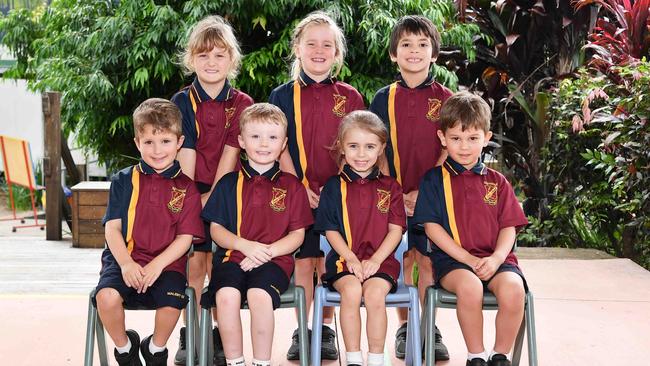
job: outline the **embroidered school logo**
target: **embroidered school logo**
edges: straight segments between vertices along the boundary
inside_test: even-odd
[[[172,196],[170,200],[167,205],[168,209],[173,213],[178,213],[182,211],[184,200],[186,193],[186,189],[182,189],[174,187],[172,187]]]
[[[337,117],[341,117],[345,116],[345,108],[347,96],[344,96],[336,94],[333,94],[334,102],[334,106],[332,110],[333,114],[337,116]]]
[[[433,122],[434,121],[438,120],[439,116],[439,112],[442,105],[442,102],[438,99],[433,98],[429,98],[428,101],[428,111],[426,115],[426,118]]]
[[[231,121],[235,113],[236,107],[233,107],[229,108],[225,108],[225,116],[226,118],[225,129],[229,128],[231,124]]]
[[[285,211],[286,207],[285,200],[287,192],[287,190],[279,188],[272,188],[272,197],[270,202],[270,206],[273,210],[277,212],[281,212]]]
[[[377,189],[377,193],[378,199],[377,206],[378,210],[382,213],[386,213],[389,211],[391,194],[390,191],[385,190],[381,189]]]
[[[498,197],[497,186],[498,188],[497,183],[488,182],[484,182],[484,186],[486,190],[486,192],[484,198],[484,202],[489,205],[495,206],[497,203]]]

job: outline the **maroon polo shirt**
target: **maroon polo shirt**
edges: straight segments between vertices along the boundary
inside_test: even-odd
[[[388,224],[394,224],[406,229],[406,216],[404,207],[402,189],[394,178],[382,175],[377,168],[366,178],[362,178],[351,169],[348,164],[339,175],[329,179],[321,193],[320,203],[314,230],[322,232],[329,231],[338,231],[346,241],[351,250],[360,261],[368,259],[377,251],[388,233]],[[380,272],[388,274],[396,281],[399,276],[400,266],[394,255],[390,255],[381,265]],[[342,265],[336,272],[346,271],[347,267],[338,254],[332,251],[328,256],[328,263],[335,256]],[[345,194],[345,210],[342,203]]]
[[[439,112],[443,102],[452,95],[451,91],[433,80],[431,74],[423,83],[414,88],[409,88],[400,76],[396,82],[395,95],[395,126],[391,126],[389,114],[389,98],[391,85],[384,87],[378,91],[370,106],[369,110],[375,113],[384,121],[389,131],[389,140],[386,150],[391,176],[396,177],[398,168],[404,193],[417,190],[422,177],[429,169],[433,168],[439,159],[442,151],[442,146],[436,132],[440,129]],[[391,134],[391,127],[395,129],[399,161],[394,151],[394,144]]]
[[[244,109],[253,104],[252,98],[246,94],[231,87],[227,80],[219,95],[215,98],[211,98],[204,90],[196,78],[193,83],[173,96],[172,101],[177,104],[182,113],[183,119],[183,134],[185,138],[182,147],[196,150],[195,174],[194,181],[212,187],[220,159],[225,145],[240,148],[237,137],[239,133],[239,116]]]
[[[302,141],[299,141],[294,103],[294,80],[274,89],[269,98],[270,103],[278,106],[285,114],[288,120],[288,146],[290,155],[299,179],[303,180],[303,169],[300,156],[302,151],[306,160],[306,176],[310,189],[318,194],[321,188],[330,177],[338,173],[338,168],[332,156],[331,148],[335,140],[341,120],[345,115],[353,111],[365,109],[363,98],[357,90],[348,84],[329,78],[319,83],[314,81],[302,71],[298,81],[300,88],[300,96]]]
[[[140,265],[145,266],[164,251],[178,235],[186,234],[191,235],[198,241],[202,240],[205,234],[202,220],[200,218],[201,208],[200,195],[193,181],[181,172],[179,163],[175,160],[174,165],[161,173],[157,173],[142,160],[138,165],[124,169],[112,177],[109,200],[103,223],[115,219],[121,219],[122,232],[132,259]],[[178,272],[185,275],[187,258],[184,255],[164,269]]]
[[[434,168],[425,175],[422,181],[414,215],[414,221],[421,224],[431,222],[440,224],[455,241],[474,256],[485,257],[493,255],[500,230],[507,227],[514,227],[519,229],[528,222],[510,184],[502,174],[486,167],[481,161],[469,171],[449,157],[442,166]],[[504,262],[517,265],[517,258],[511,251]]]
[[[246,161],[242,161],[242,166],[239,172],[232,172],[225,175],[217,184],[202,212],[202,217],[207,221],[218,223],[237,235],[243,238],[265,244],[271,244],[283,238],[292,231],[308,227],[314,223],[305,188],[296,177],[290,174],[281,172],[277,163],[269,170],[261,174],[253,169]],[[215,261],[240,263],[245,257],[242,252],[220,248],[215,257]],[[294,262],[292,254],[281,256],[271,260],[280,266],[289,278],[293,274]],[[241,223],[238,219],[239,211],[241,215]]]

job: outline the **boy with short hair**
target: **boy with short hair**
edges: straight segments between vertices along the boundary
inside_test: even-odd
[[[426,235],[421,231],[413,228],[412,217],[418,194],[418,185],[425,172],[444,161],[445,155],[437,135],[439,128],[439,111],[441,106],[451,94],[449,90],[434,80],[430,72],[431,65],[436,61],[440,50],[440,36],[434,24],[428,19],[422,16],[403,16],[391,30],[389,54],[392,61],[397,63],[400,71],[397,81],[379,90],[372,101],[369,109],[380,117],[387,126],[389,133],[389,142],[386,149],[386,156],[389,166],[384,171],[396,179],[402,186],[407,214],[409,251],[404,256],[405,283],[412,284],[412,271],[414,262],[418,264],[419,275],[418,288],[421,302],[423,301],[426,288],[433,284],[433,279]],[[395,347],[396,358],[405,358],[407,309],[397,309],[401,325],[396,332]],[[449,356],[439,331],[436,327],[436,360],[448,360]]]
[[[204,231],[200,216],[200,196],[192,180],[182,173],[176,155],[183,142],[181,131],[181,113],[174,104],[164,99],[152,98],[141,103],[133,113],[136,145],[141,154],[141,160],[137,165],[123,169],[112,177],[108,206],[103,221],[107,246],[102,255],[102,267],[94,301],[103,324],[116,346],[114,353],[119,365],[141,365],[138,351],[142,352],[146,365],[166,365],[168,353],[166,344],[188,299],[185,294],[187,283],[185,275],[186,263],[185,255],[191,245],[193,238],[202,239]],[[125,331],[124,306],[145,306],[156,310],[154,333],[140,342],[137,332],[130,329]]]
[[[247,158],[241,161],[241,171],[226,174],[218,183],[205,206],[201,217],[210,222],[210,231],[212,238],[220,247],[214,256],[212,274],[208,290],[202,297],[201,302],[204,307],[215,305],[227,366],[244,365],[240,311],[241,304],[246,300],[251,313],[251,329],[254,366],[270,366],[274,324],[273,310],[280,306],[280,295],[287,290],[294,267],[293,253],[303,241],[306,228],[314,223],[305,187],[295,175],[280,171],[278,159],[287,144],[287,120],[282,111],[272,104],[258,103],[247,108],[241,113],[239,143]]]
[[[457,315],[468,350],[467,366],[510,366],[510,362],[506,356],[511,350],[524,313],[524,299],[527,286],[512,249],[515,242],[517,230],[527,224],[527,220],[510,184],[503,175],[485,166],[480,158],[482,150],[491,138],[490,125],[491,110],[487,103],[479,97],[467,92],[460,92],[448,99],[441,111],[441,129],[438,134],[448,153],[448,157],[442,166],[435,167],[425,174],[420,186],[420,193],[413,218],[416,223],[423,224],[427,235],[435,246],[431,255],[435,272],[436,284],[457,295]],[[487,354],[483,344],[483,326],[482,305],[483,293],[486,289],[495,294],[499,305],[496,321],[496,337],[493,350]]]

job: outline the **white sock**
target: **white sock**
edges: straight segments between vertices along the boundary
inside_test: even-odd
[[[243,356],[240,357],[235,359],[226,359],[226,365],[229,366],[243,366],[245,365],[245,361]]]
[[[269,360],[258,360],[254,358],[252,362],[252,365],[255,366],[269,366],[271,365],[271,361]]]
[[[384,354],[382,353],[371,353],[369,352],[367,356],[367,365],[370,366],[383,366],[384,364]]]
[[[346,364],[348,365],[355,364],[362,365],[363,363],[363,359],[361,351],[357,351],[355,352],[346,352]]]
[[[129,339],[127,335],[127,344],[121,347],[116,346],[116,350],[120,353],[122,354],[127,353],[129,352],[132,346],[130,339]]]
[[[468,354],[467,359],[471,361],[472,359],[476,358],[480,358],[484,360],[485,361],[487,361],[487,356],[485,350],[476,354],[468,352]]]
[[[155,345],[153,341],[153,337],[151,337],[149,344],[149,351],[150,351],[152,355],[165,350],[166,349],[166,345],[163,345],[162,347]]]

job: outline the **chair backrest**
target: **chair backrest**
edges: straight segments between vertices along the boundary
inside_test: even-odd
[[[30,150],[28,141],[3,135],[0,135],[0,151],[4,165],[5,176],[8,183],[23,186],[33,191],[36,187],[35,179]]]
[[[407,233],[404,233],[400,242],[395,250],[394,255],[398,261],[400,265],[400,274],[398,280],[398,284],[403,284],[404,280],[403,265],[403,258],[404,254],[407,250],[408,244]],[[320,235],[320,249],[324,254],[326,258],[331,249],[331,246],[324,235]]]

